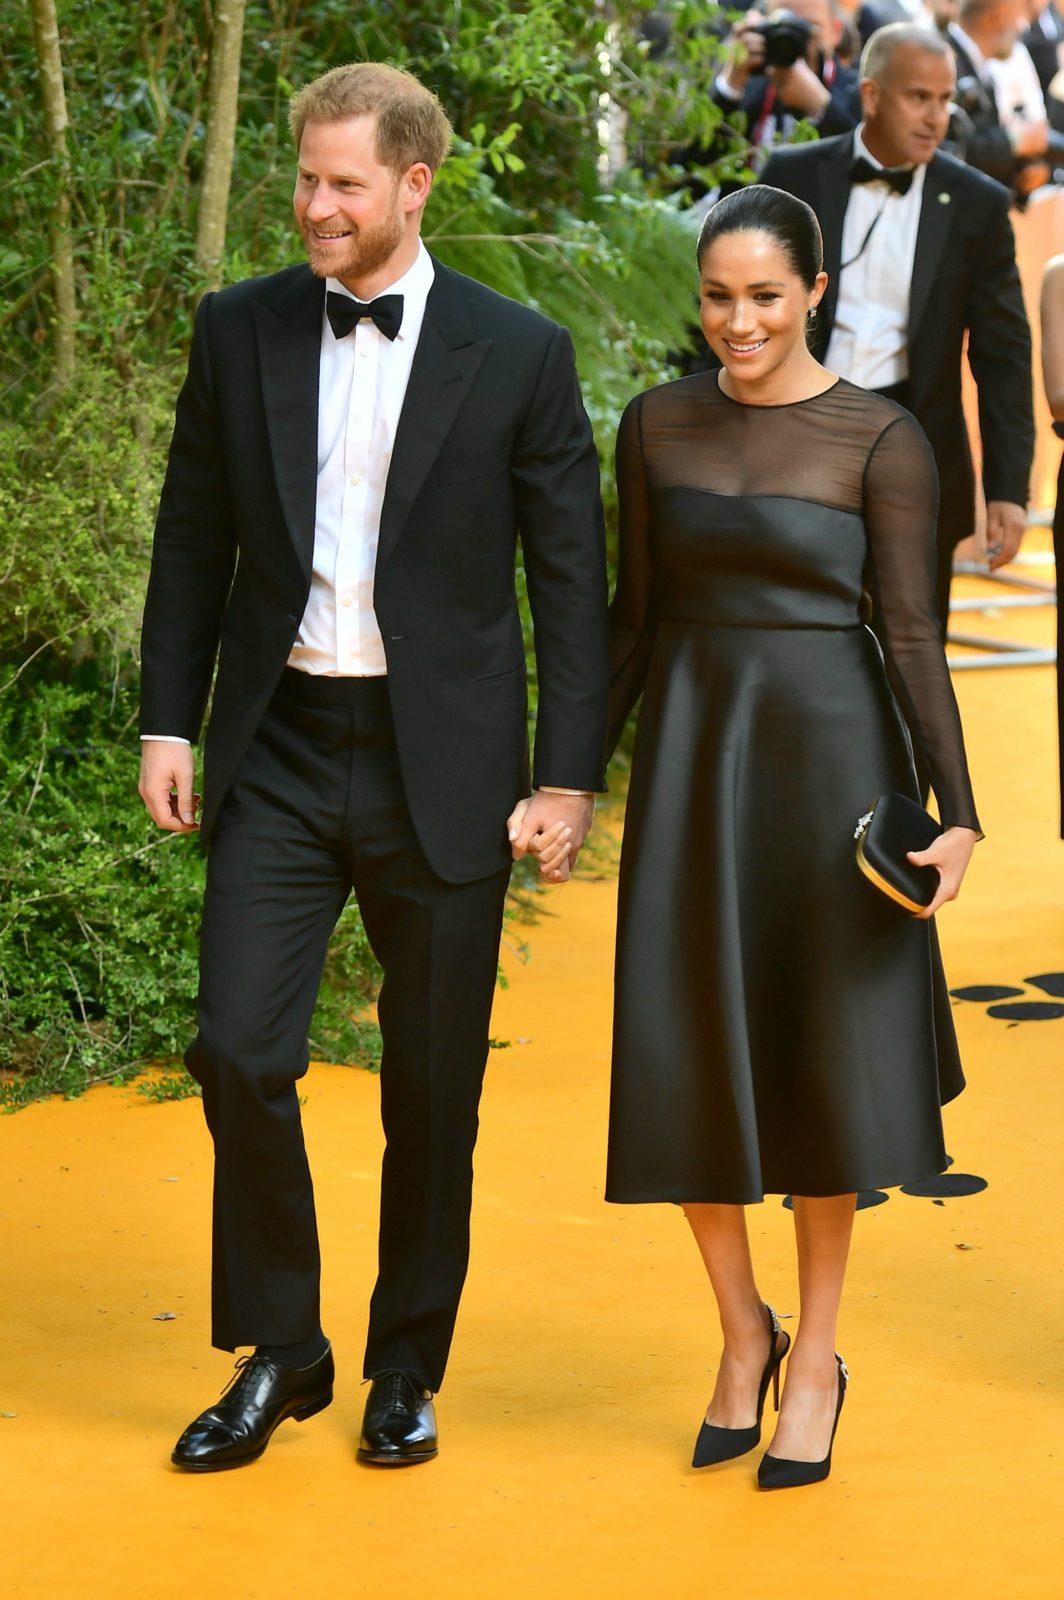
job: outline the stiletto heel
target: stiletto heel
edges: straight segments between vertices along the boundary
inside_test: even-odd
[[[732,1460],[754,1449],[760,1441],[762,1415],[770,1381],[773,1383],[775,1409],[779,1410],[779,1376],[781,1365],[790,1347],[790,1335],[781,1329],[777,1315],[772,1307],[764,1304],[770,1323],[770,1348],[768,1358],[760,1380],[755,1424],[746,1428],[725,1428],[703,1422],[695,1443],[692,1465],[697,1468]],[[777,1349],[781,1336],[784,1341],[782,1349]]]
[[[836,1352],[838,1380],[838,1393],[836,1409],[827,1454],[822,1460],[812,1462],[792,1460],[773,1456],[767,1451],[758,1467],[758,1484],[761,1489],[777,1489],[801,1486],[826,1479],[830,1473],[833,1445],[848,1384],[849,1375],[843,1358]]]

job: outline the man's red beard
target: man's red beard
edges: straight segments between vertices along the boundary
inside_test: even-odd
[[[343,245],[323,248],[316,239],[314,227],[304,219],[298,223],[310,266],[316,276],[357,280],[370,276],[382,268],[398,248],[404,236],[404,224],[400,215],[394,213],[388,220],[368,229],[360,229],[338,217],[321,226],[323,232],[347,233]]]

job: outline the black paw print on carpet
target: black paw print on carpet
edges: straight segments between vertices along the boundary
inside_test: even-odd
[[[934,1204],[944,1206],[945,1200],[979,1193],[988,1187],[987,1180],[974,1174],[946,1172],[900,1186],[900,1192],[911,1197],[931,1199]],[[880,1205],[888,1201],[890,1196],[886,1191],[873,1189],[860,1191],[857,1196],[856,1207],[858,1211]],[[781,1202],[785,1208],[794,1210],[792,1197],[788,1195]]]
[[[1022,1021],[1053,1020],[1064,1016],[1064,972],[1051,972],[1023,978],[1024,984],[1054,998],[1049,1000],[1015,999],[1025,995],[1024,989],[1016,986],[995,984],[975,985],[953,989],[949,992],[955,999],[986,1004],[988,1016],[1007,1021],[1011,1027]]]

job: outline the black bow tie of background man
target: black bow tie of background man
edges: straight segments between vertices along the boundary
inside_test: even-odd
[[[914,174],[913,169],[876,167],[863,156],[857,156],[851,167],[850,174],[853,184],[863,184],[882,180],[901,197],[907,194],[913,182]]]
[[[394,340],[400,329],[403,315],[403,295],[382,295],[368,303],[329,290],[326,299],[326,313],[335,337],[341,339],[348,335],[362,319],[367,318],[373,321],[382,334],[390,340]]]

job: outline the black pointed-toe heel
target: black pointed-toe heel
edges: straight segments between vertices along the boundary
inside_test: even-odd
[[[833,1444],[847,1388],[849,1375],[843,1358],[836,1353],[838,1376],[838,1395],[834,1421],[827,1453],[822,1460],[811,1462],[775,1457],[766,1452],[758,1466],[758,1486],[763,1489],[778,1489],[796,1487],[822,1481],[830,1475]]]
[[[770,1322],[770,1349],[768,1358],[760,1380],[755,1424],[746,1428],[726,1428],[703,1422],[695,1443],[692,1465],[696,1468],[717,1464],[737,1458],[756,1448],[760,1441],[762,1417],[770,1380],[772,1384],[775,1410],[779,1410],[779,1380],[781,1365],[790,1347],[790,1335],[780,1328],[779,1320],[773,1308],[765,1304]],[[785,1341],[781,1350],[776,1349],[781,1335]]]

